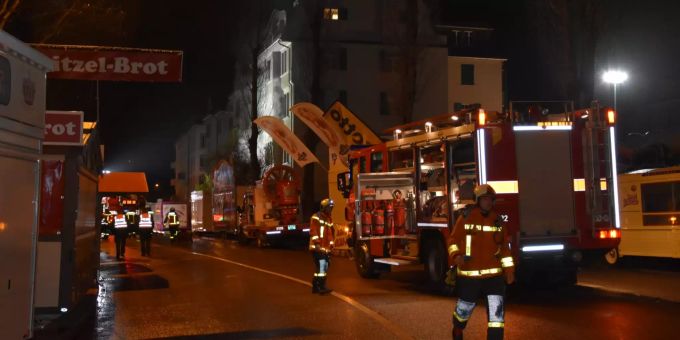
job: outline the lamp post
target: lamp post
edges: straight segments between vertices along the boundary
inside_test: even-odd
[[[603,73],[602,78],[604,82],[614,85],[614,110],[617,111],[617,85],[623,83],[628,79],[628,75],[626,72],[619,70],[609,70]]]

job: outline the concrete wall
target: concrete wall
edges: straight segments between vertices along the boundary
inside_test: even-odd
[[[448,108],[452,111],[454,103],[458,102],[464,104],[468,104],[479,103],[484,109],[492,111],[502,111],[503,99],[503,59],[492,59],[468,57],[463,57],[449,56],[448,61]],[[461,65],[470,64],[474,65],[474,85],[461,85]]]

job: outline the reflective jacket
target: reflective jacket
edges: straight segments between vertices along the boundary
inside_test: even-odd
[[[170,212],[166,215],[166,219],[165,220],[169,226],[179,226],[180,224],[178,215],[174,212]]]
[[[311,251],[317,251],[325,253],[330,253],[334,245],[334,226],[331,217],[321,213],[317,213],[312,216],[310,223],[310,240],[309,247]]]
[[[151,214],[147,213],[144,213],[140,215],[140,219],[139,226],[141,228],[152,228],[153,226],[153,218]]]
[[[483,278],[501,275],[504,270],[514,270],[514,265],[510,250],[510,246],[506,228],[504,227],[498,214],[492,211],[484,215],[479,207],[474,207],[458,218],[453,231],[450,235],[447,243],[449,256],[452,258],[456,256],[463,256],[465,262],[457,268],[458,275],[475,278]]]
[[[123,228],[127,228],[128,226],[127,221],[125,215],[121,214],[117,214],[115,218],[114,219],[114,227],[117,229]]]

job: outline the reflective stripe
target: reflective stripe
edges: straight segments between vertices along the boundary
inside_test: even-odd
[[[330,241],[329,245],[330,243],[330,245],[334,245],[334,241]]]
[[[324,236],[324,226],[321,226],[320,229],[320,237],[323,238]]]
[[[462,270],[458,270],[458,274],[462,275],[463,276],[468,276],[473,277],[485,275],[490,274],[494,274],[501,273],[503,269],[499,268],[489,268],[491,269],[475,270],[466,271]]]
[[[510,256],[502,258],[501,259],[501,263],[503,268],[510,267],[514,266],[513,258]]]
[[[502,230],[502,227],[490,226],[486,226],[469,224],[465,224],[465,230],[474,230],[486,232],[497,232]]]
[[[504,323],[502,322],[488,322],[488,328],[504,328]]]
[[[456,244],[453,244],[449,246],[448,251],[449,255],[453,255],[451,254],[458,252],[459,250]]]
[[[127,223],[125,217],[116,217],[114,220],[114,227],[117,228],[127,228]]]
[[[315,236],[317,235],[313,236],[312,236],[311,240],[314,240],[319,239],[319,236]]]
[[[471,256],[471,235],[466,235],[466,242],[465,255],[467,256]]]
[[[141,219],[140,217],[139,227],[142,228],[150,228],[153,226],[151,221],[151,217],[144,217],[144,215],[142,215]]]
[[[328,275],[325,273],[315,273],[314,276],[319,277],[324,277]]]
[[[459,322],[464,323],[469,320],[467,319],[465,319],[461,317],[454,311],[453,315]]]

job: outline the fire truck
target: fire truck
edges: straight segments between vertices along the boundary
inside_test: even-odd
[[[240,242],[244,244],[254,239],[259,247],[280,243],[286,239],[295,239],[302,240],[308,237],[309,230],[308,224],[302,222],[300,210],[300,181],[293,168],[287,165],[275,165],[266,170],[261,180],[257,181],[254,188],[244,194],[241,199],[237,236]]]
[[[615,112],[594,103],[587,109],[575,110],[570,102],[529,103],[513,102],[508,113],[485,112],[482,108],[472,108],[389,129],[394,138],[390,141],[351,152],[349,172],[338,175],[338,187],[348,199],[347,218],[354,227],[353,233],[356,267],[362,277],[373,278],[395,266],[422,264],[430,282],[443,287],[449,266],[446,241],[458,216],[468,204],[474,204],[474,186],[487,183],[497,191],[496,206],[509,233],[519,279],[523,282],[545,277],[565,284],[575,282],[577,266],[587,253],[604,254],[618,245],[620,239],[617,190],[615,146]]]

